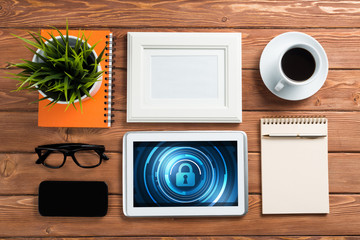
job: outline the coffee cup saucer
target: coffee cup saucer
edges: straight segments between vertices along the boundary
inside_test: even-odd
[[[328,70],[328,60],[325,51],[318,41],[306,34],[299,32],[287,32],[272,39],[263,50],[260,60],[260,73],[263,81],[267,88],[275,95],[283,99],[295,101],[305,99],[316,93],[322,86],[327,78]],[[278,66],[278,62],[283,49],[295,44],[299,44],[300,43],[304,43],[312,46],[319,54],[321,63],[319,68],[318,77],[317,77],[307,84],[298,86],[288,85],[284,87],[281,91],[276,91],[275,87],[278,81],[280,80],[276,73]]]

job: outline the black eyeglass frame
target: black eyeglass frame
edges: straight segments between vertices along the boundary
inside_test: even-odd
[[[42,164],[47,167],[56,169],[61,167],[65,164],[67,156],[71,156],[73,161],[80,167],[85,168],[93,168],[99,166],[102,162],[102,160],[109,160],[109,158],[104,154],[105,150],[105,149],[104,145],[95,145],[79,143],[67,143],[65,144],[58,144],[42,145],[35,148],[35,152],[37,153],[39,158],[36,162],[36,164]],[[91,166],[82,166],[77,160],[75,156],[75,153],[82,150],[93,150],[99,155],[100,159],[98,164]],[[64,157],[63,163],[61,165],[57,166],[51,166],[46,164],[45,161],[48,156],[53,152],[56,152],[54,151],[63,153]],[[41,154],[42,150],[46,150],[45,154]]]

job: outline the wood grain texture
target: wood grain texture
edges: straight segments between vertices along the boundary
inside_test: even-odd
[[[313,111],[359,111],[360,109],[360,80],[360,71],[356,70],[330,70],[326,82],[318,92],[312,96],[302,101],[289,101],[281,99],[270,92],[262,81],[259,70],[242,70],[242,97],[243,111],[276,111],[297,110],[304,111],[308,110]],[[115,103],[114,108],[117,110],[126,110],[127,81],[126,70],[117,70],[115,72]]]
[[[68,140],[73,142],[86,140],[94,142],[98,141],[103,142],[110,149],[117,151],[121,151],[121,144],[123,133],[130,131],[172,131],[195,130],[238,130],[245,131],[248,136],[248,148],[250,152],[260,152],[260,118],[264,117],[285,116],[323,116],[327,117],[329,121],[328,126],[328,148],[330,152],[360,152],[360,147],[357,140],[360,133],[360,112],[296,112],[292,111],[254,112],[243,112],[243,123],[239,124],[218,124],[210,123],[206,124],[200,123],[141,123],[126,123],[126,116],[125,112],[115,112],[115,122],[112,128],[103,130],[70,128],[68,132]]]
[[[122,138],[125,133],[129,131],[173,131],[196,130],[238,130],[245,131],[248,136],[249,152],[260,152],[260,118],[264,117],[285,116],[323,116],[327,117],[329,121],[328,128],[328,148],[330,152],[360,152],[360,147],[358,143],[358,136],[360,136],[360,112],[300,112],[292,111],[256,112],[258,111],[243,112],[243,123],[239,124],[199,123],[126,123],[126,113],[122,111],[116,111],[113,125],[110,129],[80,128],[45,128],[37,127],[37,112],[0,112],[0,129],[2,129],[0,136],[1,147],[0,152],[33,152],[36,146],[46,144],[68,142],[81,142],[99,144],[105,145],[108,151],[114,151],[121,152],[122,148]]]
[[[7,194],[37,194],[39,185],[43,181],[49,180],[56,181],[63,181],[67,180],[72,181],[104,181],[108,184],[109,192],[113,194],[120,194],[122,191],[122,164],[122,154],[112,153],[105,153],[111,160],[102,162],[100,166],[92,169],[80,168],[74,163],[71,157],[67,157],[66,164],[60,169],[54,169],[48,168],[40,164],[34,164],[38,157],[35,153],[29,154],[0,154],[0,195]]]
[[[360,195],[330,195],[330,214],[326,215],[261,215],[261,195],[249,195],[249,212],[243,217],[175,218],[129,218],[124,216],[122,212],[122,198],[112,194],[109,198],[109,210],[107,216],[98,218],[50,217],[41,217],[37,211],[37,196],[0,196],[0,237],[29,236],[43,237],[68,236],[191,236],[203,236],[270,235],[360,235],[360,219],[358,215],[360,208]]]
[[[118,1],[104,0],[100,2],[95,0],[88,1],[82,0],[75,1],[67,0],[59,2],[50,2],[45,0],[29,1],[1,0],[0,27],[36,27],[48,24],[59,26],[64,26],[66,16],[72,25],[83,26],[126,27],[202,27],[360,27],[360,17],[357,1],[313,1],[260,1],[256,0],[246,1],[213,1],[209,0],[189,1],[184,0],[168,1],[148,1],[144,0],[138,1],[126,0]]]
[[[125,239],[134,240],[186,240],[190,239],[197,240],[358,240],[358,236],[209,236],[184,236],[180,237],[176,236],[158,237],[122,237],[119,236],[115,237],[67,237],[63,238],[53,237],[45,237],[39,238],[35,237],[25,238],[12,237],[6,238],[0,238],[0,240],[115,240],[119,239],[121,240]]]
[[[196,28],[192,29],[174,28],[165,29],[163,28],[139,28],[119,29],[114,28],[110,29],[114,34],[116,46],[116,54],[114,66],[118,68],[127,68],[126,56],[127,48],[127,32],[242,32],[242,68],[247,69],[258,69],[261,53],[268,42],[275,37],[280,34],[291,31],[299,31],[308,34],[316,39],[324,48],[327,54],[330,68],[351,69],[359,69],[360,56],[359,51],[360,33],[360,29],[208,29]],[[32,59],[32,53],[25,48],[22,41],[11,35],[14,34],[30,39],[32,37],[26,32],[30,29],[0,29],[0,49],[2,49],[2,53],[0,56],[0,69],[8,66],[7,62],[16,63],[21,59]],[[30,30],[38,32],[41,26],[39,26]],[[74,29],[79,29],[73,24],[69,25]],[[341,53],[339,53],[339,45],[341,48]]]
[[[60,169],[52,169],[39,165],[35,164],[37,157],[36,153],[16,154],[9,154],[0,154],[0,195],[8,195],[37,194],[40,182],[47,180],[55,180],[59,181],[63,180],[82,181],[105,181],[108,185],[110,194],[122,194],[122,154],[118,153],[107,153],[110,160],[102,163],[99,167],[92,169],[87,169],[79,168],[72,160],[68,158],[66,164]],[[360,193],[360,178],[358,178],[360,167],[359,161],[360,157],[360,153],[329,153],[329,189],[330,193]],[[261,193],[261,178],[260,153],[249,153],[248,166],[248,183],[250,193]]]
[[[38,95],[38,91],[23,91],[15,92],[16,88],[17,90],[18,81],[8,78],[12,77],[10,73],[15,73],[19,71],[13,70],[0,70],[0,79],[1,83],[0,96],[1,99],[0,104],[0,111],[37,111],[38,105],[37,103],[30,104],[37,100]]]
[[[266,45],[275,37],[286,32],[299,31],[307,34],[313,37],[322,45],[326,52],[329,62],[329,68],[333,69],[337,68],[344,69],[344,68],[359,69],[359,62],[360,58],[358,48],[360,40],[360,29],[196,29],[171,29],[156,28],[152,29],[144,28],[138,29],[121,29],[120,31],[114,30],[113,31],[116,38],[116,59],[115,67],[120,68],[126,68],[127,66],[126,57],[125,59],[127,48],[127,32],[238,32],[242,33],[242,69],[258,69],[261,54]],[[341,47],[341,53],[339,53],[339,47]]]
[[[273,94],[267,89],[262,80],[259,71],[251,70],[243,70],[243,86],[242,90],[243,94],[243,110],[282,111],[286,110],[315,111],[360,111],[360,80],[360,71],[355,70],[341,70],[329,71],[329,73],[326,81],[319,91],[312,96],[302,101],[289,101],[279,98]]]
[[[279,98],[274,95],[267,89],[262,80],[258,70],[243,70],[243,77],[242,75],[243,110],[275,111],[296,110],[307,111],[305,110],[318,111],[360,111],[360,80],[360,70],[331,70],[325,83],[317,93],[307,99],[300,101],[287,101]],[[36,91],[32,92],[26,91],[16,92],[12,92],[16,87],[17,82],[15,80],[6,78],[9,75],[5,72],[17,72],[13,70],[12,71],[0,72],[0,79],[2,79],[2,87],[0,90],[1,101],[0,102],[0,111],[37,111],[38,103],[29,104],[37,100],[38,94]],[[115,97],[113,106],[115,110],[126,110],[126,83],[127,79],[126,74],[126,70],[116,69],[115,71],[114,92],[113,96]]]

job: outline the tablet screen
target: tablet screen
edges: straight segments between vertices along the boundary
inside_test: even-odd
[[[152,142],[134,142],[134,207],[148,207],[205,206],[238,206],[238,173],[237,158],[238,154],[236,141],[183,141],[176,142],[172,141]]]

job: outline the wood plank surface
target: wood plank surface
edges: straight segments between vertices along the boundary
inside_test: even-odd
[[[184,0],[168,1],[125,0],[119,1],[104,0],[100,2],[95,0],[85,1],[78,1],[64,0],[58,3],[44,0],[28,1],[1,0],[0,27],[36,27],[40,25],[49,24],[59,26],[64,26],[64,11],[70,23],[74,26],[131,27],[232,27],[360,27],[360,18],[358,6],[358,1],[343,1],[339,0],[325,1],[316,1],[312,0],[304,1],[260,1],[256,0],[244,1],[216,1],[206,0],[188,1]]]
[[[123,111],[117,111],[114,118],[115,122],[110,129],[83,128],[49,128],[37,127],[37,112],[0,112],[0,129],[2,129],[0,136],[0,142],[6,143],[0,148],[0,152],[33,152],[35,147],[39,145],[66,142],[81,142],[105,145],[107,150],[121,152],[122,150],[122,138],[125,133],[129,131],[172,131],[195,130],[238,130],[245,131],[248,136],[248,148],[250,152],[260,152],[260,118],[264,117],[285,116],[324,116],[328,118],[328,148],[330,152],[360,152],[360,147],[358,137],[360,134],[360,112],[318,112],[278,111],[270,112],[255,111],[243,112],[243,123],[239,124],[223,123],[143,123],[126,123],[126,113]]]
[[[330,152],[360,152],[360,147],[358,139],[360,135],[360,112],[304,112],[284,111],[262,112],[253,111],[247,112],[243,112],[243,123],[239,124],[203,123],[143,123],[126,123],[126,115],[124,111],[115,112],[115,123],[111,129],[102,129],[68,128],[68,141],[77,142],[85,140],[95,142],[99,141],[104,143],[110,150],[117,151],[121,151],[121,144],[123,133],[130,131],[170,131],[193,130],[238,130],[245,131],[248,136],[248,150],[251,152],[260,152],[260,118],[264,117],[295,116],[324,116],[328,118],[328,148]]]
[[[9,236],[45,236],[49,237],[54,236],[157,236],[208,236],[261,235],[354,235],[360,235],[360,219],[358,215],[360,208],[360,195],[330,195],[330,214],[308,215],[261,215],[261,195],[249,195],[249,211],[244,217],[172,218],[133,218],[125,217],[122,212],[122,197],[112,194],[109,198],[109,211],[105,217],[84,218],[68,217],[41,217],[37,211],[37,196],[0,196],[0,232],[0,236],[4,237]]]
[[[332,69],[338,68],[343,69],[359,69],[360,65],[358,64],[360,59],[358,43],[360,42],[360,29],[273,29],[192,29],[148,29],[144,29],[126,29],[119,31],[113,30],[116,38],[116,59],[115,67],[120,68],[126,68],[126,51],[127,47],[126,43],[127,39],[127,32],[200,32],[238,32],[242,33],[242,69],[258,69],[261,54],[266,45],[275,37],[283,33],[297,31],[305,33],[313,37],[322,45],[326,52],[329,62],[329,68]],[[339,53],[339,47],[341,47],[341,53]]]
[[[63,238],[53,237],[43,237],[39,238],[35,237],[26,238],[18,237],[0,238],[0,240],[115,240],[119,239],[121,240],[125,239],[134,240],[186,240],[190,239],[199,240],[358,240],[358,236],[214,236],[194,236],[188,237],[190,236],[185,236],[177,237],[179,236],[157,237],[120,237],[67,237]]]
[[[38,159],[37,154],[12,154],[0,154],[0,195],[38,194],[38,188],[40,183],[45,180],[60,181],[105,181],[108,185],[110,194],[118,194],[122,193],[122,155],[118,153],[105,153],[111,160],[102,162],[100,166],[93,169],[87,169],[78,167],[73,161],[71,157],[67,157],[66,164],[60,169],[54,169],[48,168],[40,164],[35,164],[35,161]]]
[[[268,111],[275,111],[298,110],[304,111],[308,110],[315,111],[360,111],[360,80],[360,70],[333,70],[329,71],[328,77],[323,87],[315,94],[309,98],[301,101],[289,101],[278,98],[267,89],[262,80],[258,70],[243,70],[243,74],[242,79],[243,83],[242,87],[243,99],[243,111],[251,110]],[[12,92],[16,87],[17,81],[12,79],[4,78],[10,76],[4,72],[0,72],[0,78],[2,78],[2,87],[0,90],[0,94],[2,101],[0,101],[0,111],[37,111],[38,104],[29,104],[36,100],[38,96],[37,92],[22,91],[18,92]],[[126,70],[115,69],[114,94],[114,110],[126,110]],[[7,72],[17,72],[12,70]]]
[[[127,32],[242,32],[242,69],[258,69],[260,57],[263,50],[269,41],[280,34],[291,31],[299,31],[308,34],[316,39],[324,48],[327,54],[329,62],[329,67],[332,69],[338,68],[343,69],[360,69],[360,56],[359,51],[360,33],[360,29],[213,29],[193,28],[195,29],[172,28],[168,29],[162,28],[139,28],[119,29],[114,28],[110,29],[114,34],[116,46],[115,55],[115,62],[114,66],[117,68],[127,68],[126,52]],[[26,32],[32,31],[38,32],[40,28],[48,27],[45,25],[40,25],[36,28],[30,29],[0,29],[0,49],[2,49],[2,53],[0,56],[0,68],[6,67],[9,63],[16,63],[23,59],[32,59],[33,54],[25,48],[22,41],[10,34],[15,34],[30,40],[31,36]],[[71,25],[72,29],[78,29],[78,27]],[[339,47],[341,47],[341,53],[339,53]]]
[[[0,195],[8,195],[37,194],[40,182],[47,180],[55,180],[60,181],[64,180],[81,181],[105,181],[108,185],[110,194],[122,194],[122,154],[118,153],[107,153],[110,159],[102,163],[99,167],[92,169],[84,169],[79,167],[69,158],[64,166],[60,169],[51,169],[44,166],[35,164],[37,157],[36,153],[14,154],[0,154]],[[330,193],[360,193],[360,178],[358,177],[360,170],[360,166],[359,161],[360,157],[360,153],[329,153],[329,189]],[[261,193],[261,178],[260,153],[249,153],[248,166],[248,171],[249,193]]]

